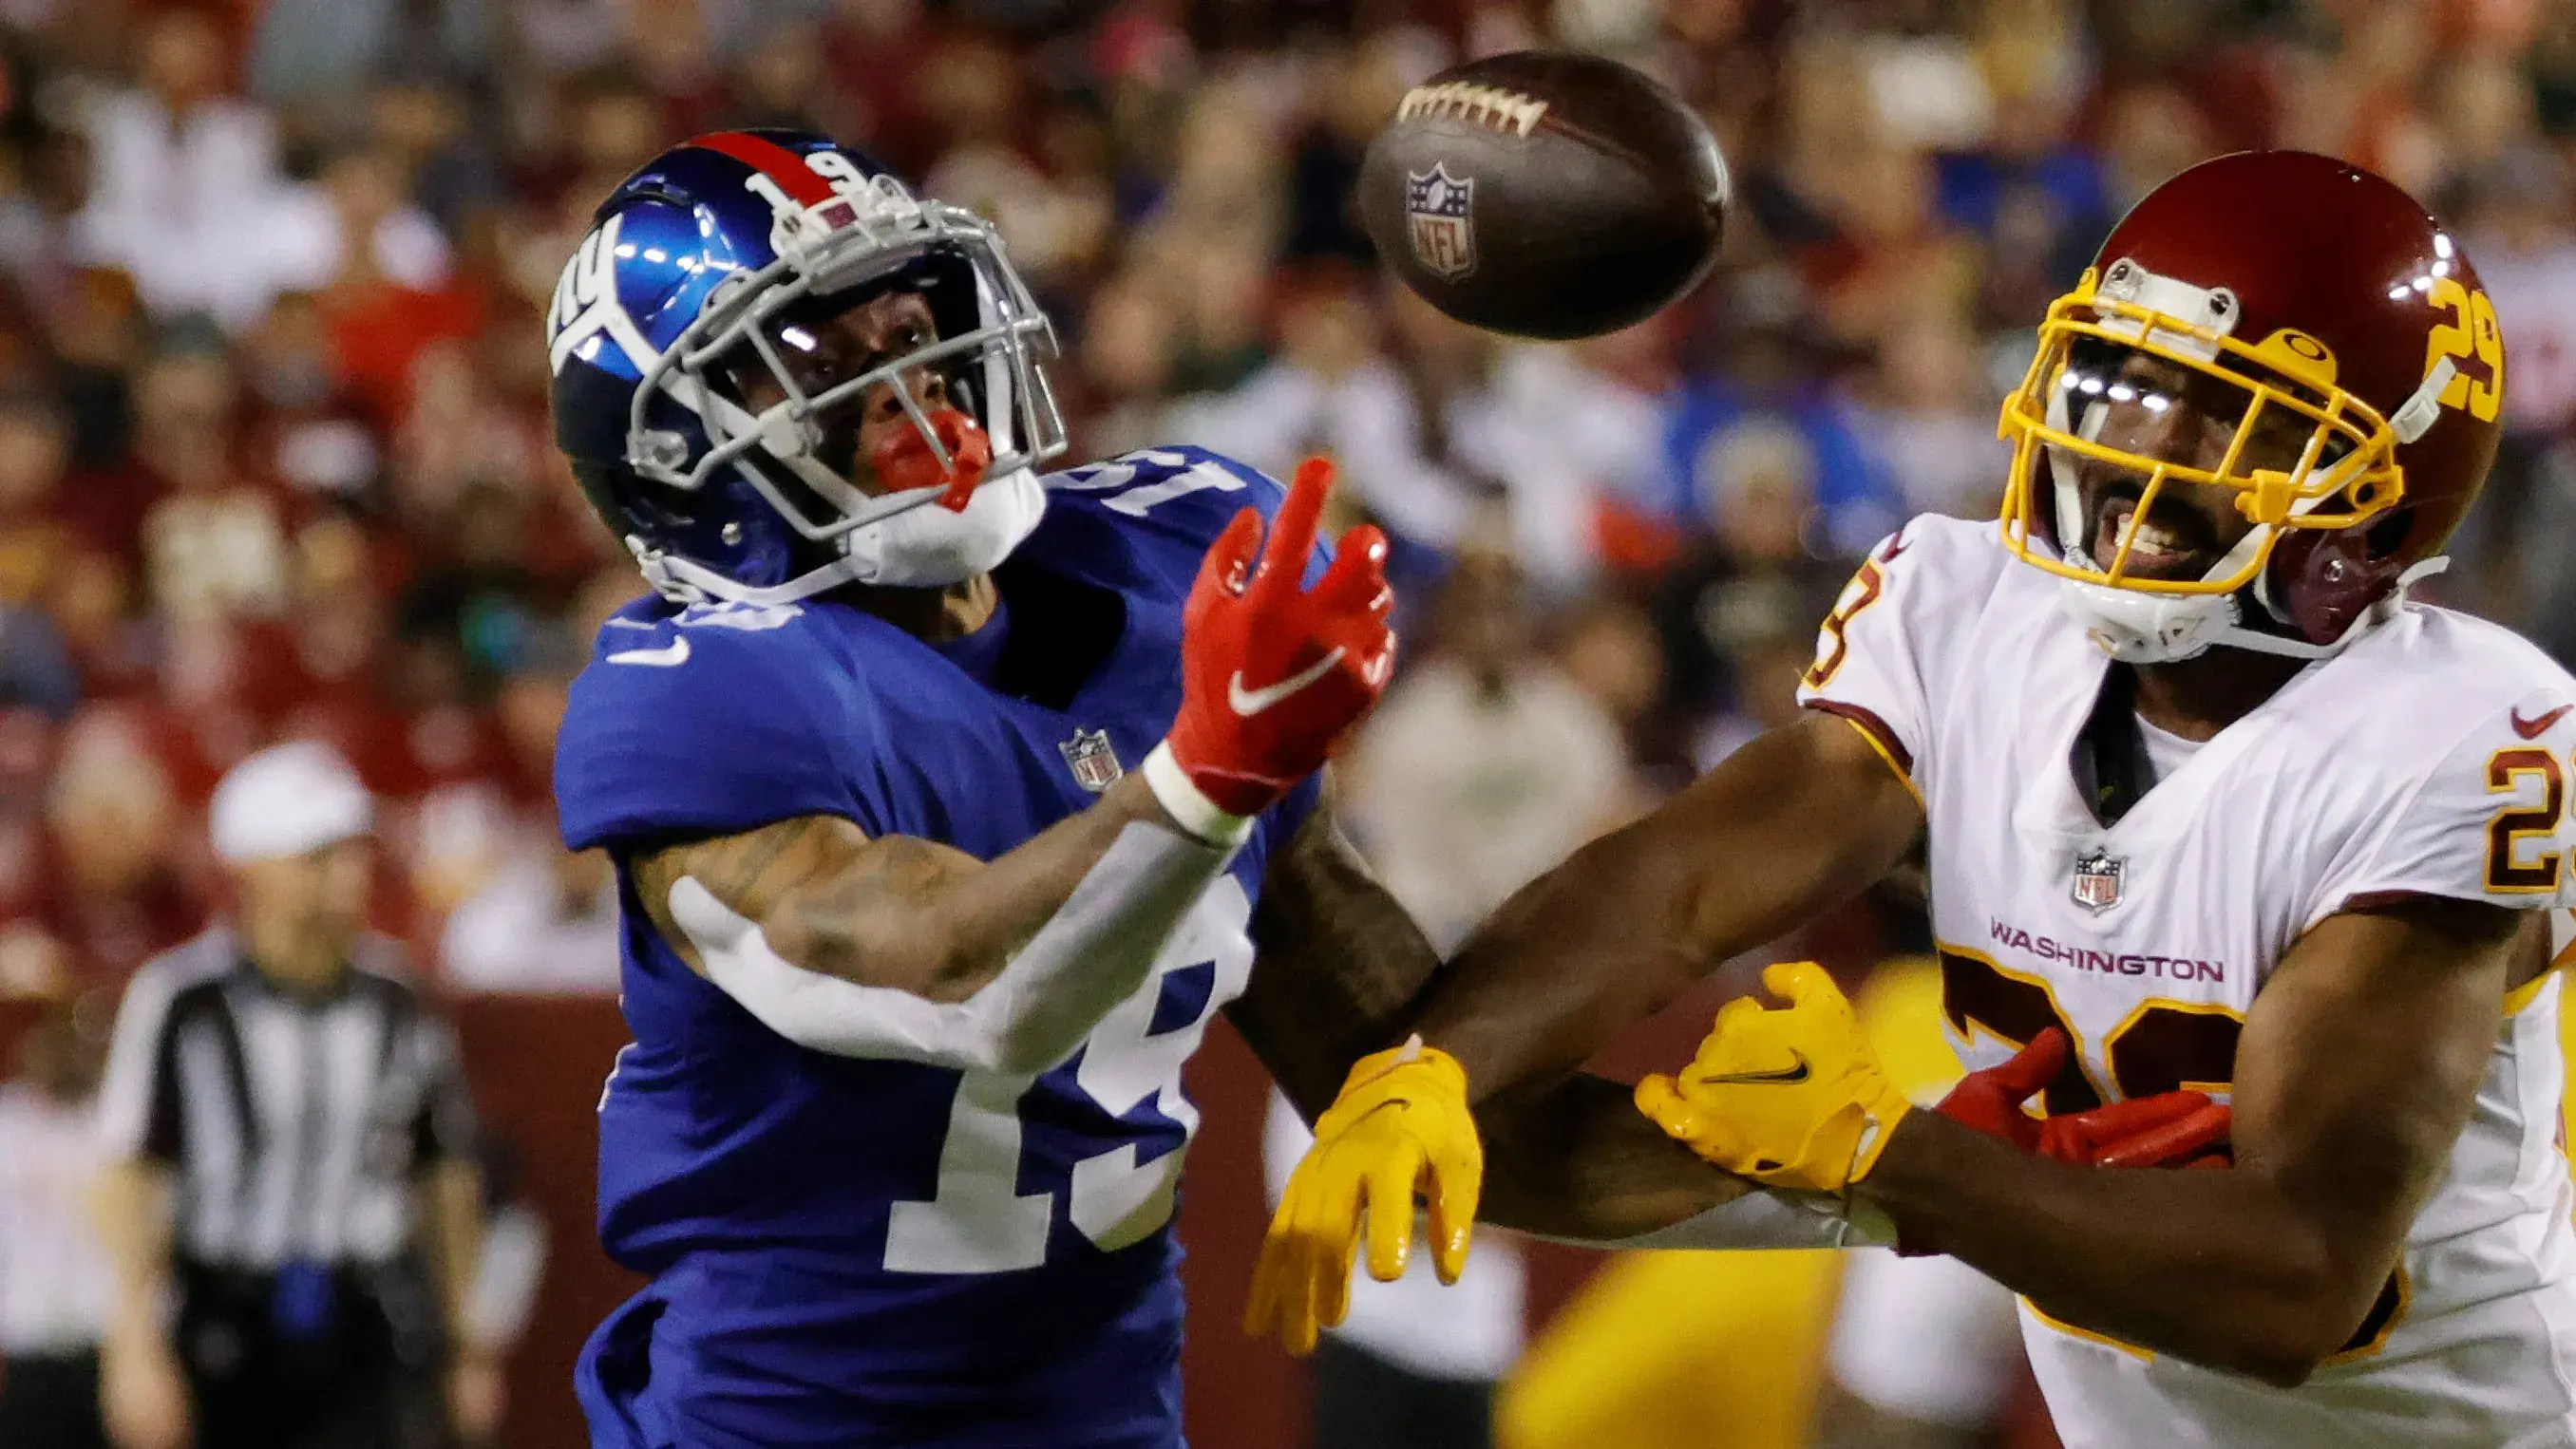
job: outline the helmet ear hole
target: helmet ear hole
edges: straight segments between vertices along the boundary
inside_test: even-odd
[[[2371,524],[2364,536],[2369,555],[2374,560],[2390,557],[2403,548],[2413,531],[2415,521],[2412,509],[2399,509]]]

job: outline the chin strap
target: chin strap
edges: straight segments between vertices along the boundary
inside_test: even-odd
[[[749,586],[711,567],[648,544],[631,534],[625,541],[648,585],[663,596],[683,604],[716,601],[761,605],[787,605],[854,581],[896,587],[941,587],[995,568],[1036,528],[1047,504],[1042,482],[1023,468],[980,482],[963,512],[923,506],[940,501],[934,492],[913,490],[907,508],[850,529],[831,542],[841,551],[829,561],[778,584]]]
[[[2360,613],[2338,637],[2324,644],[2249,630],[2232,623],[2220,630],[2215,642],[2265,653],[2304,659],[2321,659],[2338,653],[2358,638],[2392,619],[2402,610],[2415,583],[2446,571],[2451,560],[2444,554],[2423,559],[2401,572],[2385,595]]]
[[[1620,1239],[1589,1239],[1547,1234],[1532,1234],[1550,1241],[1582,1247],[1622,1250],[1791,1250],[1895,1246],[1898,1232],[1885,1211],[1864,1198],[1778,1189],[1757,1189],[1660,1229]]]
[[[856,562],[844,557],[777,585],[762,587],[747,586],[713,569],[644,544],[640,538],[631,535],[625,540],[647,585],[663,597],[684,605],[718,601],[757,605],[783,605],[797,602],[859,578]]]
[[[2335,639],[2321,643],[2244,627],[2239,595],[2160,596],[2119,590],[2078,580],[2063,580],[2060,604],[2102,651],[2118,661],[2135,664],[2176,663],[2221,646],[2297,659],[2316,660],[2333,656],[2365,634],[2391,619],[2402,609],[2414,584],[2448,569],[2448,556],[2436,556],[2418,562],[2401,573],[2386,595],[2366,609]]]

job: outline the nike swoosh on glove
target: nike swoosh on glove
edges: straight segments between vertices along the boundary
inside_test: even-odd
[[[1311,458],[1300,465],[1265,539],[1257,511],[1244,508],[1210,547],[1185,606],[1181,649],[1182,701],[1166,739],[1146,760],[1143,772],[1166,811],[1188,831],[1220,844],[1241,838],[1249,820],[1322,765],[1338,743],[1374,706],[1392,671],[1396,639],[1388,623],[1394,599],[1384,577],[1387,542],[1374,526],[1355,527],[1342,538],[1331,563],[1310,591],[1300,585],[1334,473],[1330,462]]]
[[[1786,1008],[1767,1009],[1749,997],[1725,1005],[1688,1067],[1677,1076],[1649,1075],[1635,1089],[1635,1104],[1667,1133],[1719,1168],[1770,1186],[1839,1194],[1865,1175],[1911,1103],[1888,1082],[1850,1006],[1821,965],[1806,962],[1768,966],[1762,978],[1766,989],[1789,1000]]]
[[[1455,1283],[1466,1261],[1481,1189],[1482,1147],[1468,1103],[1465,1072],[1453,1058],[1415,1037],[1401,1047],[1372,1055],[1355,1064],[1331,1107],[1315,1122],[1315,1141],[1294,1170],[1264,1240],[1243,1325],[1255,1337],[1274,1330],[1291,1353],[1311,1352],[1321,1328],[1340,1323],[1347,1310],[1350,1278],[1364,1232],[1371,1276],[1386,1282],[1402,1276],[1408,1261],[1418,1192],[1427,1203],[1435,1267],[1443,1283]]]

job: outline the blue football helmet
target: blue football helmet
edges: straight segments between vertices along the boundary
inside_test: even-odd
[[[1055,338],[989,223],[967,211],[918,196],[876,163],[817,134],[742,130],[704,135],[656,157],[610,194],[557,286],[547,320],[557,437],[588,500],[630,548],[653,587],[678,600],[793,601],[846,582],[938,586],[992,566],[1033,527],[1043,506],[1035,466],[1064,450],[1064,427],[1041,365]],[[936,327],[906,352],[839,362],[819,338],[836,319],[895,290],[919,293]],[[890,395],[919,436],[900,437],[923,467],[877,476],[873,492],[852,476],[858,416]]]

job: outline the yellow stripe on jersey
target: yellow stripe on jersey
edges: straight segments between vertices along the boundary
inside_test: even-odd
[[[1854,729],[1885,762],[1916,801],[1928,814],[1928,803],[1906,766],[1902,764],[1877,732],[1862,721],[1842,713],[1841,718]]]
[[[2576,948],[2571,948],[2570,952],[2564,954],[2547,969],[2508,992],[2503,1003],[2504,1014],[2509,1017],[2518,1015],[2531,1006],[2555,977],[2557,972],[2576,960]]]
[[[2050,1315],[2028,1297],[2017,1295],[2019,1304],[2042,1324],[2059,1333],[2108,1347],[2141,1360],[2152,1362],[2156,1356],[2153,1352],[2098,1332],[2067,1323]]]
[[[2383,1351],[2411,1304],[2411,1279],[2401,1261],[2384,1284],[2358,1331],[2362,1341],[2343,1348],[2323,1361],[2325,1366],[2337,1366],[2374,1356]]]

